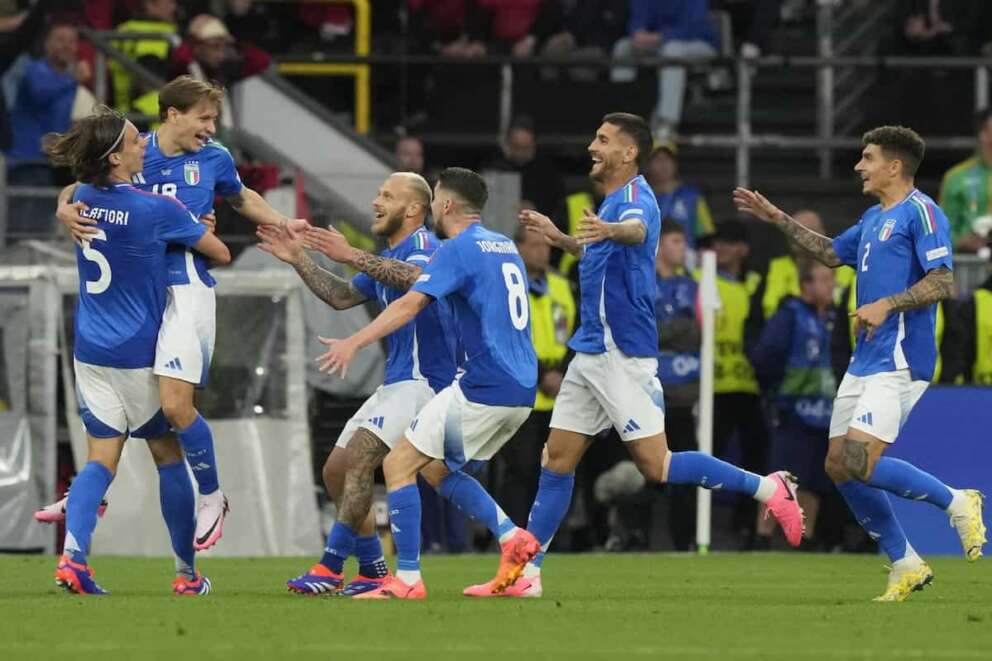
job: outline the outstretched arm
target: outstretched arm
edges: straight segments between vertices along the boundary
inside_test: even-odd
[[[541,235],[549,245],[556,247],[577,257],[581,257],[584,251],[584,246],[579,240],[560,231],[549,217],[533,210],[522,210],[519,215],[519,221],[527,230],[535,232]]]
[[[237,194],[224,197],[233,208],[252,222],[258,225],[285,225],[294,231],[304,231],[309,225],[304,219],[290,219],[276,210],[257,192],[247,187],[243,187]]]
[[[379,256],[350,246],[345,236],[335,229],[330,228],[309,228],[304,236],[304,246],[308,249],[318,251],[334,261],[345,264],[365,273],[375,280],[390,287],[404,291],[413,286],[422,271],[421,267],[408,262]]]
[[[808,252],[815,259],[832,268],[840,267],[844,264],[834,249],[832,239],[806,228],[773,204],[758,192],[739,187],[733,191],[733,200],[738,210],[775,225],[791,240]]]

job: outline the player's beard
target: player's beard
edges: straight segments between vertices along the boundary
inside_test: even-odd
[[[378,230],[374,230],[373,233],[379,236],[388,237],[395,233],[401,226],[405,215],[405,209],[401,209],[392,215],[383,218],[381,227]]]

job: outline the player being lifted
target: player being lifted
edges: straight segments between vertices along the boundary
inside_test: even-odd
[[[644,478],[657,483],[689,484],[744,493],[764,503],[781,525],[790,544],[799,545],[802,532],[802,517],[791,476],[782,471],[762,477],[700,452],[669,452],[665,432],[662,388],[657,378],[658,337],[654,309],[656,284],[654,268],[661,221],[655,196],[640,172],[649,156],[652,144],[650,128],[640,116],[624,113],[607,114],[588,148],[592,161],[590,176],[606,195],[597,215],[588,210],[575,238],[561,233],[547,216],[534,211],[522,211],[520,221],[530,229],[541,234],[552,244],[580,258],[581,324],[568,345],[577,353],[567,369],[553,411],[537,496],[527,525],[546,551],[571,502],[575,470],[594,435],[612,425],[619,434]],[[512,584],[499,575],[490,582],[466,588],[465,595],[484,597],[498,595],[533,597],[541,596],[540,568],[543,552],[525,568],[523,577]]]
[[[893,562],[886,590],[876,601],[902,601],[931,582],[934,573],[909,544],[884,491],[903,498],[927,501],[948,512],[969,561],[978,560],[985,542],[982,495],[976,490],[955,490],[908,462],[883,455],[932,379],[936,360],[935,303],[953,295],[952,252],[948,220],[931,198],[914,187],[914,176],[924,156],[925,144],[919,135],[905,127],[883,126],[864,133],[861,158],[854,168],[862,178],[863,193],[877,198],[880,203],[867,209],[858,222],[833,240],[803,227],[757,192],[737,187],[733,195],[737,209],[774,224],[817,259],[832,268],[846,264],[857,269],[856,344],[851,363],[837,391],[832,414],[826,470],[857,519]]]
[[[194,531],[195,497],[180,447],[161,411],[158,382],[153,371],[162,314],[166,306],[167,245],[196,249],[203,257],[223,264],[231,261],[228,249],[176,200],[135,190],[130,178],[141,170],[147,141],[125,117],[105,111],[79,121],[67,134],[51,136],[49,150],[53,163],[70,167],[80,182],[72,199],[86,205],[86,215],[94,221],[90,235],[76,247],[80,291],[75,322],[74,366],[80,414],[87,431],[88,460],[73,482],[66,507],[65,551],[55,573],[56,583],[78,594],[106,594],[94,580],[86,558],[101,501],[114,476],[126,437],[146,439],[159,473],[160,502],[176,559],[176,575],[172,589],[178,594],[208,594],[211,582],[195,571]]]
[[[344,428],[324,467],[325,487],[338,508],[338,518],[329,533],[323,557],[304,574],[287,582],[288,589],[299,594],[339,594],[350,597],[381,587],[388,573],[370,509],[373,487],[373,473],[426,402],[455,379],[455,334],[449,303],[442,298],[418,313],[415,319],[388,336],[385,382],[359,409]],[[260,227],[261,248],[293,266],[315,294],[336,309],[344,309],[374,298],[383,309],[405,293],[415,282],[440,243],[424,226],[432,195],[429,184],[419,174],[399,172],[387,178],[373,203],[372,233],[386,238],[387,248],[377,255],[353,248],[339,231],[313,227],[303,236],[268,227]],[[440,495],[485,524],[498,539],[513,530],[512,524],[475,479],[461,470],[448,473],[437,459],[421,472]],[[362,272],[349,281],[319,268],[304,252],[306,246]],[[343,587],[343,563],[353,552],[357,557],[360,574]]]
[[[209,548],[221,538],[228,501],[220,489],[211,429],[194,406],[194,389],[205,387],[215,342],[215,281],[209,272],[206,258],[178,245],[170,249],[167,257],[169,281],[168,301],[156,352],[155,374],[159,376],[162,408],[172,427],[176,430],[188,461],[196,477],[200,494],[195,545],[198,550]],[[213,139],[224,93],[222,88],[183,75],[164,85],[159,96],[161,128],[147,135],[148,146],[141,171],[134,174],[133,183],[139,189],[177,198],[197,217],[212,216],[215,196],[222,196],[245,217],[258,225],[291,225],[297,232],[308,226],[305,220],[289,220],[272,208],[258,193],[242,185],[230,152]],[[90,237],[92,220],[81,214],[84,203],[69,204],[75,184],[60,193],[58,216],[78,241]],[[35,517],[47,521],[57,521],[64,511],[64,500],[42,509]]]
[[[513,241],[482,226],[481,213],[488,195],[486,184],[477,173],[458,167],[442,171],[435,187],[432,210],[437,235],[447,240],[436,251],[408,293],[394,301],[364,329],[344,340],[326,340],[329,350],[319,358],[323,370],[344,372],[357,351],[402,327],[431,304],[448,299],[466,355],[463,377],[444,388],[421,410],[383,462],[391,524],[397,551],[397,572],[380,587],[355,598],[424,599],[427,593],[420,575],[421,502],[415,476],[427,466],[454,474],[472,461],[489,460],[527,419],[536,393],[537,360],[531,343],[525,271]],[[540,547],[532,535],[514,525],[476,482],[471,493],[456,483],[457,505],[475,518],[486,522],[502,544],[501,574],[514,578]]]

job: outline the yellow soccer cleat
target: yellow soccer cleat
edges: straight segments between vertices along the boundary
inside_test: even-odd
[[[930,567],[921,560],[919,564],[905,568],[891,567],[887,587],[883,594],[872,600],[876,602],[903,602],[915,591],[920,591],[933,581],[933,573]]]
[[[967,512],[951,518],[950,525],[957,530],[965,557],[972,562],[977,560],[983,555],[982,548],[986,541],[986,527],[983,520],[983,504],[984,496],[980,491],[968,489],[963,491],[968,502]]]

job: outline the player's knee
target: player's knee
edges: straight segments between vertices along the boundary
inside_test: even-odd
[[[665,481],[665,468],[667,449],[664,449],[659,455],[650,457],[635,457],[635,463],[639,471],[648,482],[660,484]]]
[[[197,412],[194,406],[184,398],[178,397],[165,397],[162,401],[162,412],[173,428],[180,430],[186,429],[195,422],[197,416]]]
[[[335,456],[335,451],[332,451],[325,462],[322,469],[322,477],[326,493],[333,501],[337,501],[342,491],[346,465]]]

